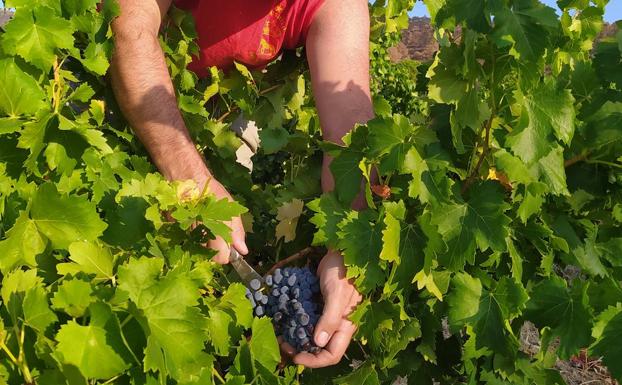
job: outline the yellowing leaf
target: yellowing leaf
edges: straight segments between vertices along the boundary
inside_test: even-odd
[[[400,237],[400,222],[388,213],[384,218],[385,228],[382,233],[383,248],[378,258],[391,262],[399,261]]]
[[[289,242],[295,239],[297,223],[302,211],[304,204],[302,200],[294,199],[291,202],[285,203],[280,207],[278,208],[277,215],[277,219],[279,222],[276,227],[276,239],[284,238],[284,242]]]
[[[438,287],[434,281],[432,274],[426,274],[423,269],[417,273],[413,279],[412,283],[417,283],[417,288],[420,290],[426,288],[427,290],[441,301],[443,300],[442,294]]]

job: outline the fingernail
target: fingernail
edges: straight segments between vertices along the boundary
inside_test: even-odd
[[[317,343],[320,347],[324,347],[327,343],[329,338],[329,334],[325,331],[321,331],[323,332],[320,332],[317,339]]]

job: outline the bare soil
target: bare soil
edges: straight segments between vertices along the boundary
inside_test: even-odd
[[[613,379],[599,358],[589,357],[585,348],[577,356],[573,356],[570,360],[557,360],[555,367],[559,372],[568,385],[620,385],[617,381]],[[537,354],[540,350],[539,330],[530,322],[526,322],[521,329],[520,334],[521,350],[528,355],[533,356]],[[554,343],[549,349],[555,349]]]

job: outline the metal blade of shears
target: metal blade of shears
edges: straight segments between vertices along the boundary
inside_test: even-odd
[[[262,276],[253,269],[235,249],[231,248],[230,255],[230,262],[244,283],[248,286],[253,279],[258,279],[261,283],[263,287],[264,280]]]

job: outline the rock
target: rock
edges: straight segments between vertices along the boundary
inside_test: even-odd
[[[392,61],[398,62],[404,59],[413,59],[418,61],[425,62],[433,59],[435,54],[438,49],[438,44],[434,38],[434,30],[428,17],[414,17],[409,20],[409,27],[402,32],[402,40],[396,46],[389,49],[389,54]],[[596,41],[608,37],[615,36],[618,30],[617,24],[604,23],[603,28]],[[460,31],[458,29],[456,38],[459,39],[460,35]]]
[[[397,46],[392,48],[389,52],[392,60],[397,62],[403,59],[408,58],[420,61],[427,61],[433,58],[438,48],[438,44],[434,38],[434,30],[430,23],[430,19],[426,17],[414,17],[409,20],[409,25],[407,29],[402,32],[402,40]]]

